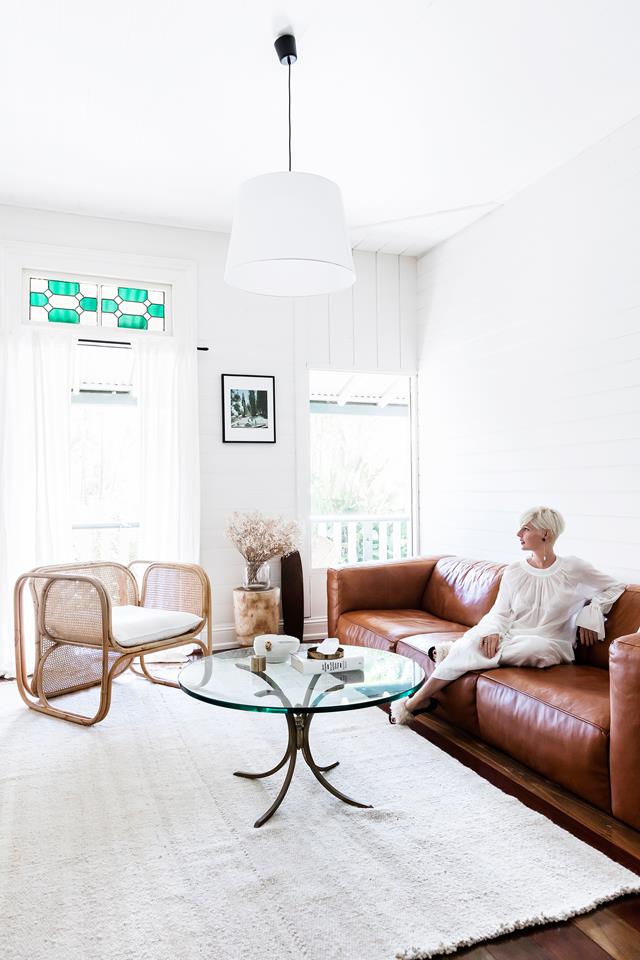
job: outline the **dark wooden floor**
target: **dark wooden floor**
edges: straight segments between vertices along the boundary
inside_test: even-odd
[[[457,960],[549,960],[640,960],[640,897],[629,897],[562,924],[547,925],[495,940],[472,949],[460,951],[452,956]]]
[[[515,796],[528,806],[541,812],[570,832],[624,865],[640,874],[640,834],[576,798],[496,751],[429,715],[412,724],[417,732],[505,791]],[[441,955],[441,959],[470,960],[640,960],[640,896],[629,896],[563,923],[536,927],[452,954]]]

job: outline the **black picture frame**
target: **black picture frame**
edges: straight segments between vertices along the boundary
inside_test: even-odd
[[[221,374],[222,403],[222,438],[224,443],[276,443],[275,376],[267,375]]]

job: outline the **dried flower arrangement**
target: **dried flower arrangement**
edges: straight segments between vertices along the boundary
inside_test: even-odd
[[[258,571],[263,564],[276,557],[287,556],[299,548],[301,537],[300,528],[296,522],[287,520],[281,517],[268,517],[258,511],[253,511],[245,513],[235,512],[231,515],[227,529],[227,536],[245,559],[247,567],[247,580],[249,586],[257,581]]]

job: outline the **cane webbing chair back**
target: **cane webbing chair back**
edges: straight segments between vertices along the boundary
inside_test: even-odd
[[[142,586],[142,605],[147,608],[164,609],[177,609],[197,615],[204,607],[207,584],[198,569],[184,570],[179,567],[166,564],[150,564],[144,574]]]

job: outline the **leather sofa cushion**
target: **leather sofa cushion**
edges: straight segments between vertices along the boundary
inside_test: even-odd
[[[637,632],[640,628],[640,585],[630,585],[614,604],[610,612],[606,617],[605,640],[588,647],[579,644],[576,649],[576,661],[582,664],[600,667],[608,670],[609,662],[609,649],[611,642],[619,637],[625,636]]]
[[[421,610],[400,609],[396,610],[378,610],[352,611],[341,615],[338,621],[337,635],[342,642],[362,646],[367,646],[385,650],[395,651],[397,641],[405,637],[418,634],[445,632],[462,632],[467,628],[463,625],[444,621]]]
[[[434,615],[445,620],[462,624],[466,627],[474,626],[491,608],[495,602],[504,565],[483,561],[478,561],[453,557],[445,557],[438,561],[428,581],[422,600],[422,607]]]
[[[527,668],[502,668],[479,674],[476,690],[476,704],[480,734],[484,740],[602,809],[610,811],[609,763],[609,733],[610,725],[608,672],[595,667],[570,665],[561,665],[545,669]]]
[[[440,705],[434,715],[437,719],[443,719],[469,732],[476,736],[480,735],[476,709],[476,685],[479,674],[473,671],[450,684],[438,695]],[[435,666],[427,654],[429,646],[444,640],[458,639],[463,633],[444,632],[420,636],[409,637],[398,641],[395,652],[414,660],[422,667],[426,675],[430,675]]]

